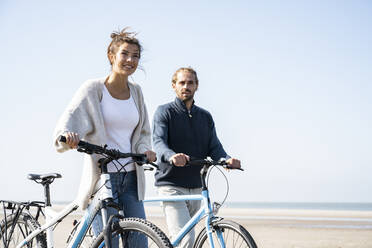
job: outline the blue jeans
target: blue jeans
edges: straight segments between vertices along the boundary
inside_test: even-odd
[[[143,202],[138,200],[137,180],[136,171],[131,171],[126,173],[127,172],[116,173],[110,174],[110,179],[114,201],[119,205],[120,210],[123,210],[124,214],[124,217],[136,217],[144,219],[146,218],[144,208]],[[101,213],[99,213],[93,221],[92,226],[93,232],[95,236],[99,235],[103,228]],[[144,235],[140,235],[140,242],[136,237],[137,243],[144,244],[140,247],[147,247],[147,240]],[[108,217],[114,214],[117,214],[117,210],[112,208],[107,208]],[[118,239],[113,239],[112,247],[118,247]],[[131,245],[131,247],[135,247],[135,245]]]

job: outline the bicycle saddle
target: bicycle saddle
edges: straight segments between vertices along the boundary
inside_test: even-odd
[[[47,174],[28,174],[27,178],[31,180],[38,181],[36,180],[41,181],[54,180],[56,178],[61,178],[62,176],[60,174],[56,173],[49,173]]]

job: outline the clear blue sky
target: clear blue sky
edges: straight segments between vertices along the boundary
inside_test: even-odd
[[[64,177],[52,184],[53,200],[71,201],[76,195],[81,173],[82,155],[75,152],[57,154],[52,145],[52,133],[58,118],[79,86],[87,79],[107,76],[110,71],[106,51],[111,31],[127,26],[138,32],[144,49],[141,65],[144,70],[136,72],[132,79],[142,86],[151,119],[157,106],[174,99],[170,81],[173,71],[182,66],[192,66],[199,72],[200,85],[196,98],[196,104],[210,111],[214,118],[219,137],[229,154],[241,159],[245,172],[228,172],[230,183],[229,201],[315,201],[346,202],[372,202],[372,48],[372,1],[240,1],[4,1],[0,1],[0,68],[2,95],[0,99],[1,113],[1,152],[0,199],[28,199],[38,197],[42,192],[41,188],[25,178],[28,173],[60,172]],[[211,181],[216,199],[222,199],[225,188],[221,177],[216,174]],[[152,174],[148,174],[148,195],[154,195]]]

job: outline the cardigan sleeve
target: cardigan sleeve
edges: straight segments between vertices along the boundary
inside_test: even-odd
[[[144,153],[145,151],[152,150],[151,141],[151,132],[148,114],[143,95],[142,91],[139,85],[135,84],[135,86],[140,104],[140,114],[142,118],[142,125],[140,128],[140,135],[138,140],[135,146],[135,152],[140,153]]]
[[[81,139],[85,137],[89,133],[93,131],[93,121],[95,117],[99,111],[95,111],[98,102],[97,97],[95,86],[91,81],[87,81],[80,87],[73,97],[68,106],[65,110],[57,123],[56,127],[54,131],[54,146],[58,152],[63,152],[70,149],[65,143],[59,142],[59,139],[61,135],[66,132],[74,132],[78,133]]]

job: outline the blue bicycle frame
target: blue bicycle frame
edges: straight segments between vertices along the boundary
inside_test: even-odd
[[[212,227],[212,222],[215,217],[210,202],[208,189],[204,189],[201,194],[195,195],[188,195],[166,196],[154,197],[148,198],[143,200],[143,202],[150,202],[171,201],[175,201],[198,200],[202,200],[202,205],[195,215],[191,218],[171,241],[171,243],[175,248],[189,231],[194,228],[199,221],[206,215],[205,226],[207,231],[210,247],[213,248],[215,247],[212,235],[213,228]],[[225,248],[225,244],[220,230],[215,230],[217,234],[218,240],[220,244],[220,247]]]

